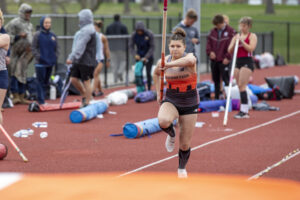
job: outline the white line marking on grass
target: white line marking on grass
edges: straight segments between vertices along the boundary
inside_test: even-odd
[[[4,189],[5,188],[22,179],[22,174],[16,173],[0,173],[0,190]]]
[[[250,180],[257,179],[263,175],[264,174],[268,172],[272,169],[279,166],[280,165],[292,158],[300,154],[300,150],[298,149],[294,150],[294,151],[290,153],[281,160],[280,161],[276,163],[271,166],[270,166],[256,174],[249,178],[247,179]]]
[[[231,134],[208,142],[197,146],[192,148],[191,151],[193,151],[202,148],[211,144],[219,142],[236,136],[241,135],[250,131],[266,126],[284,119],[291,117],[300,113],[300,110],[297,111],[283,116],[261,124],[255,126],[250,128],[245,129],[236,133]],[[149,167],[156,165],[174,158],[178,156],[177,154],[172,156],[171,156],[157,161],[143,166],[139,168],[129,171],[118,176],[119,177],[125,176],[142,170]]]

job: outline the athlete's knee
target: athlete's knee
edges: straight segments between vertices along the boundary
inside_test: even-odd
[[[159,118],[158,116],[159,126],[162,128],[167,128],[171,125],[172,121],[166,117],[164,117],[160,116]]]
[[[74,84],[78,83],[78,79],[73,77],[71,78],[71,82],[74,86]]]
[[[238,84],[239,91],[244,91],[246,88],[246,84],[244,84],[241,80]]]
[[[187,151],[190,147],[190,145],[188,144],[180,144],[180,149],[183,151]]]

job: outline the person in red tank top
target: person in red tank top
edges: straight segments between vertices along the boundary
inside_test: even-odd
[[[249,118],[248,96],[246,89],[250,77],[251,77],[254,70],[252,54],[256,47],[257,43],[257,37],[255,33],[251,33],[250,30],[252,26],[252,21],[251,17],[241,17],[239,24],[240,33],[236,34],[232,40],[229,46],[228,51],[233,54],[235,42],[238,38],[239,42],[239,45],[237,54],[236,67],[234,72],[234,76],[238,85],[240,93],[241,104],[240,108],[240,112],[233,117],[238,119],[245,118]]]
[[[178,174],[179,179],[187,177],[186,166],[189,159],[191,141],[197,118],[197,114],[199,103],[199,96],[196,87],[197,83],[196,62],[196,57],[191,53],[186,54],[185,51],[186,47],[185,42],[185,31],[181,28],[177,28],[171,37],[169,44],[170,55],[165,57],[165,67],[161,68],[161,60],[158,61],[153,75],[153,79],[156,87],[158,101],[160,101],[160,86],[159,82],[160,78],[160,70],[164,70],[166,79],[168,84],[164,100],[161,103],[158,114],[159,127],[168,134],[165,145],[168,152],[172,152],[175,147],[175,129],[173,126],[173,121],[177,119],[179,120],[180,127],[179,150],[178,155],[179,159]]]

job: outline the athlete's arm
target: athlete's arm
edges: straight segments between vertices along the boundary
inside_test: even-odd
[[[161,60],[160,58],[157,62],[156,66],[154,70],[152,78],[154,82],[154,84],[156,91],[157,95],[157,99],[159,102],[160,98],[160,78],[161,64]],[[167,62],[169,56],[166,56],[165,59],[165,66]]]
[[[194,67],[196,62],[196,59],[194,55],[192,54],[194,53],[190,53],[185,56],[176,60],[174,60],[170,62],[166,62],[165,65],[164,70],[172,67]]]
[[[233,53],[234,49],[234,47],[236,40],[237,35],[235,35],[232,39],[228,48],[228,51],[231,55]]]
[[[7,34],[1,34],[0,37],[0,48],[5,48],[3,49],[8,50],[9,49],[10,39],[9,35]]]
[[[156,66],[154,70],[152,78],[153,78],[154,84],[156,90],[157,96],[157,100],[161,99],[160,98],[160,72],[161,64],[161,60],[160,58],[157,62]]]
[[[256,34],[252,33],[251,34],[249,40],[250,38],[250,44],[245,43],[243,40],[240,40],[244,48],[249,52],[253,52],[255,50],[257,43],[257,38]]]

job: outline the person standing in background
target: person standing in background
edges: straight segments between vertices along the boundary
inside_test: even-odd
[[[38,104],[44,104],[45,102],[46,91],[48,90],[49,86],[49,80],[52,72],[53,66],[57,65],[58,54],[59,56],[57,38],[55,34],[51,30],[51,17],[42,17],[40,20],[40,30],[36,32],[33,39],[32,48],[32,52],[35,58],[35,69],[38,82],[39,82],[38,87]]]
[[[230,25],[230,20],[228,16],[223,14],[222,16],[223,16],[225,24]]]
[[[10,63],[10,49],[9,49],[5,58],[6,64],[7,65],[11,64]],[[0,30],[0,34],[7,34],[7,33],[4,27],[3,28],[3,24]],[[4,21],[4,18],[3,19]]]
[[[176,28],[180,27],[181,28],[185,31],[186,35],[186,39],[185,44],[186,42],[186,48],[185,52],[188,53],[193,53],[196,57],[195,46],[196,45],[200,44],[200,35],[197,29],[198,28],[193,27],[193,24],[197,21],[198,17],[196,11],[193,9],[189,9],[186,14],[185,18],[178,24],[173,28],[173,31],[177,29]]]
[[[215,99],[220,99],[220,96],[224,96],[221,93],[221,89],[223,84],[222,83],[222,79],[227,87],[229,83],[229,65],[232,55],[227,51],[230,43],[235,33],[235,31],[230,26],[225,23],[223,16],[218,14],[213,18],[212,22],[214,26],[207,38],[206,52],[209,57],[211,62],[211,66],[212,78],[214,82],[215,88]]]
[[[0,106],[2,109],[2,106],[6,93],[8,86],[8,72],[6,67],[7,59],[6,61],[7,54],[8,49],[9,51],[10,42],[10,38],[8,34],[0,34]],[[2,11],[0,9],[0,29],[4,23],[4,19]],[[0,110],[0,123],[2,126],[3,122],[2,112]]]
[[[101,72],[103,66],[105,61],[105,67],[108,68],[110,67],[110,63],[111,61],[110,56],[110,52],[108,40],[105,35],[101,33],[101,29],[103,25],[102,21],[100,20],[98,20],[94,22],[94,26],[97,33],[97,37],[99,38],[99,41],[97,41],[97,62],[98,62],[97,66],[94,71],[94,75],[93,92],[93,96],[98,97],[98,96],[102,96],[104,94],[102,90],[101,81],[99,76]]]
[[[92,98],[92,92],[91,81],[93,77],[94,70],[97,65],[96,55],[97,47],[97,35],[93,23],[93,12],[89,9],[83,9],[78,13],[80,30],[78,30],[75,34],[72,46],[72,52],[70,53],[66,62],[68,65],[72,64],[71,73],[71,82],[75,88],[79,91],[82,97],[82,107],[87,106]]]
[[[120,19],[120,15],[119,14],[115,14],[114,17],[114,22],[109,25],[106,30],[106,35],[127,35],[128,33],[127,27],[122,23]]]
[[[115,84],[119,79],[122,83],[123,81],[123,75],[125,71],[126,63],[126,54],[124,53],[126,50],[127,46],[124,42],[120,42],[120,40],[118,39],[111,39],[110,43],[111,57],[111,65],[113,69],[114,79]],[[126,26],[121,22],[119,14],[115,14],[114,17],[114,22],[107,27],[105,35],[128,35],[128,31]]]
[[[4,111],[3,107],[4,108],[10,108],[12,105],[10,103],[9,95],[10,97],[9,86],[11,84],[8,84],[8,87],[5,98],[4,97],[4,101],[1,108],[1,111]],[[10,59],[10,49],[8,49],[7,54],[5,58],[7,70],[9,70]],[[0,32],[0,34],[5,34],[7,33],[4,27],[2,26],[4,25],[1,25]],[[8,72],[8,83],[10,82],[9,79],[10,81],[9,71]],[[4,22],[4,17],[3,20]]]
[[[25,99],[25,86],[26,82],[28,65],[32,61],[33,57],[31,50],[31,46],[33,38],[33,26],[30,21],[32,12],[32,7],[26,3],[22,3],[19,9],[19,16],[11,20],[5,27],[6,31],[10,35],[11,47],[12,45],[11,52],[11,64],[10,62],[11,70],[11,91],[13,94],[13,103],[16,104],[20,103],[23,104],[29,104],[30,102]]]
[[[151,74],[153,62],[154,60],[153,55],[155,46],[154,45],[154,37],[153,33],[149,30],[146,29],[144,23],[140,21],[138,21],[135,26],[135,30],[132,34],[130,40],[129,46],[130,50],[136,61],[143,61],[144,65],[146,66],[147,78],[147,84],[149,92],[151,90],[152,80],[152,74]]]
[[[251,32],[252,24],[252,17],[242,17],[239,22],[239,29],[240,33],[236,34],[233,38],[228,48],[229,53],[233,54],[236,40],[239,40],[239,44],[237,54],[236,67],[234,73],[234,77],[236,80],[239,88],[241,101],[240,110],[233,118],[239,119],[250,118],[249,113],[248,96],[246,88],[249,82],[249,80],[253,73],[254,69],[254,65],[252,57],[257,45],[257,35]]]

